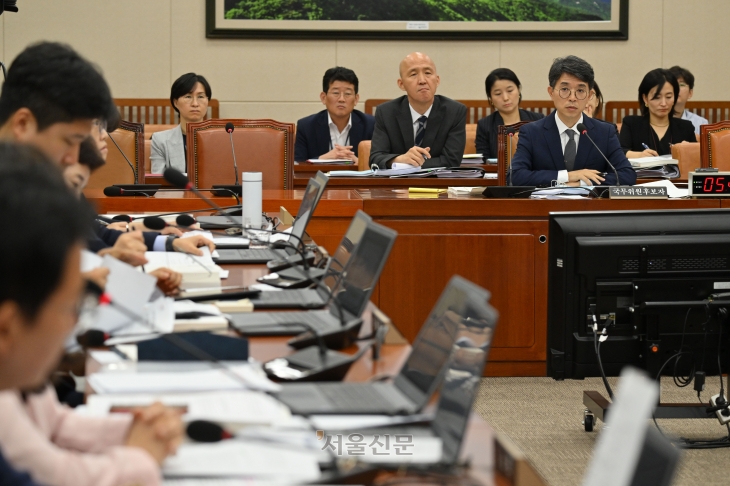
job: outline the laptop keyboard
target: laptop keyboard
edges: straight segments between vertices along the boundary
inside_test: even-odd
[[[343,410],[355,410],[370,411],[368,410],[383,412],[393,408],[393,404],[379,393],[372,386],[360,384],[352,384],[340,383],[335,386],[319,386],[319,390],[335,408]]]
[[[250,249],[242,250],[240,254],[247,259],[276,259],[281,258],[281,255],[275,252],[270,249]]]
[[[277,303],[309,304],[318,303],[323,303],[323,301],[315,291],[283,290],[285,291],[271,291],[263,292],[256,297],[251,299],[255,307],[257,301],[276,304]]]
[[[297,323],[302,323],[307,324],[316,330],[319,331],[331,330],[333,324],[331,319],[328,320],[329,312],[325,311],[323,312],[297,312],[273,313],[270,315],[276,324]]]

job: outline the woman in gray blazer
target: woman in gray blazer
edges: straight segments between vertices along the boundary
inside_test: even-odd
[[[173,108],[179,115],[180,125],[172,129],[155,133],[151,136],[151,172],[157,174],[163,173],[166,168],[173,167],[183,172],[187,173],[186,162],[187,145],[186,134],[187,124],[203,121],[207,112],[208,104],[212,94],[210,86],[206,79],[201,75],[193,73],[188,73],[179,77],[172,85],[170,99]]]

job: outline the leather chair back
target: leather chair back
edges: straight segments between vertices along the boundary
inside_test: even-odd
[[[369,161],[371,150],[371,140],[364,140],[359,143],[358,148],[358,170],[361,171],[367,170],[371,167],[369,165]]]
[[[140,183],[144,183],[144,170],[139,169],[143,167],[144,147],[143,143],[144,137],[144,124],[121,121],[119,127],[113,132],[107,140],[108,148],[108,153],[105,165],[96,170],[91,176],[87,187],[97,189],[106,187],[115,184],[132,184],[136,180]],[[119,149],[121,149],[135,168],[130,168]],[[114,142],[118,145],[118,149]]]
[[[700,143],[680,143],[671,146],[671,156],[678,161],[681,179],[687,179],[689,172],[701,167]]]
[[[466,126],[466,142],[465,147],[464,154],[475,154],[476,152],[475,141],[477,129],[477,124],[472,123],[468,123]]]
[[[234,166],[229,135],[225,130],[225,125],[230,122],[234,125],[233,139],[240,180],[242,172],[261,172],[263,179],[263,189],[292,189],[294,133],[294,125],[267,119],[254,120],[238,119],[215,119],[187,125],[187,165],[192,174],[187,174],[197,188],[210,188],[214,184],[233,184],[235,180]]]
[[[526,121],[508,125],[502,125],[498,127],[498,161],[497,165],[498,175],[498,186],[504,186],[507,182],[507,172],[510,166],[512,158],[517,148],[518,142],[519,127],[531,122]]]
[[[722,171],[730,170],[730,121],[722,121],[717,123],[700,126],[700,146],[702,167],[710,167],[717,168]]]

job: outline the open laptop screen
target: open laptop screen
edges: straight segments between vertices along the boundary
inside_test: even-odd
[[[368,223],[371,219],[367,214],[360,210],[358,210],[351,222],[337,249],[331,257],[326,270],[323,282],[330,290],[334,290],[343,270],[347,265],[353,253],[364,233]]]
[[[307,225],[315,209],[319,199],[320,191],[320,184],[314,179],[310,179],[301,202],[298,213],[291,232],[291,235],[288,241],[291,245],[297,246],[301,243],[299,239],[303,237]],[[294,248],[288,247],[284,250],[290,255],[296,254]]]
[[[432,426],[433,433],[442,440],[442,455],[441,462],[445,464],[456,464],[462,444],[466,427],[494,334],[497,318],[496,313],[486,301],[478,302],[469,301],[459,323],[455,345],[441,386],[439,400]]]
[[[438,386],[445,371],[457,338],[457,334],[464,318],[469,316],[472,302],[487,302],[489,295],[487,291],[458,276],[453,276],[432,310],[426,322],[421,329],[413,345],[411,353],[395,380],[395,386],[421,408]]]
[[[395,231],[371,221],[368,221],[364,232],[345,268],[334,292],[334,298],[342,309],[353,316],[359,316],[363,313],[384,266],[397,235]],[[336,313],[339,305],[330,305],[330,310]]]

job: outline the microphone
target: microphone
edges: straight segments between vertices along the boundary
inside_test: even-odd
[[[193,191],[192,192],[207,204],[219,212],[223,212],[223,209],[210,199],[205,196],[196,188],[192,184],[187,177],[181,172],[169,166],[163,173],[163,177],[174,186],[180,188]]]
[[[143,224],[148,228],[155,231],[161,231],[170,225],[163,219],[159,217],[155,216],[148,216],[143,219]]]
[[[192,216],[188,214],[181,214],[177,216],[176,221],[177,225],[180,226],[185,227],[189,227],[193,225],[197,222],[195,218]]]
[[[235,185],[239,185],[238,170],[235,153],[234,146],[232,138],[232,134],[234,130],[234,126],[232,122],[228,122],[225,126],[225,130],[229,135],[231,145],[234,167],[235,181]]]
[[[114,144],[121,154],[129,166],[133,173],[133,184],[137,184],[138,183],[137,178],[137,173],[133,165],[114,139],[111,133],[107,132],[107,134],[109,138]]]
[[[127,190],[117,186],[110,186],[104,188],[103,192],[105,196],[110,197],[117,197],[127,195],[144,195],[147,197],[151,197],[148,193],[151,191],[147,190]]]
[[[576,127],[580,133],[586,136],[591,142],[614,172],[616,179],[617,186],[620,186],[620,182],[618,174],[614,166],[600,149],[588,134],[587,128],[584,123],[580,123]]]
[[[232,135],[234,128],[233,123],[229,122],[225,126],[225,130],[229,135],[231,146],[234,170],[235,181],[235,185],[221,184],[213,184],[213,195],[224,197],[226,192],[234,194],[236,197],[242,193],[242,186],[239,180],[238,173],[238,169]]]
[[[186,428],[186,435],[192,440],[198,442],[211,443],[233,438],[235,436],[216,423],[204,420],[194,420],[189,423]]]

